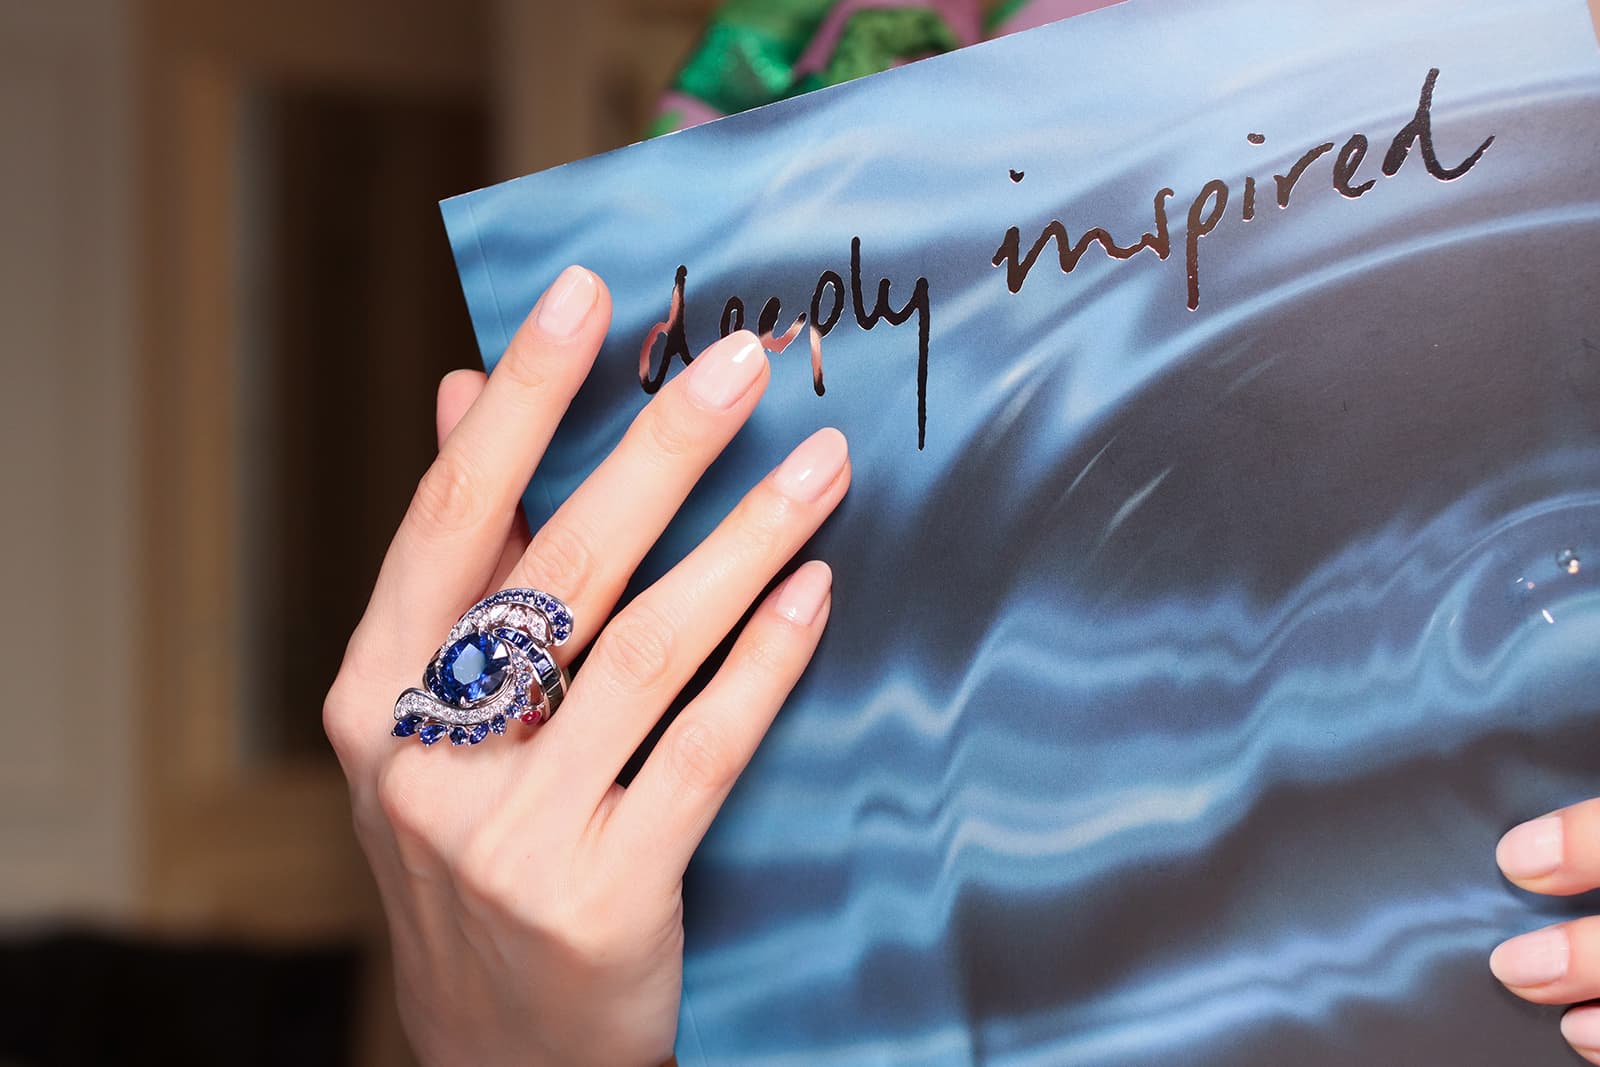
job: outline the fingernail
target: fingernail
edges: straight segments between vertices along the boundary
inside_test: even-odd
[[[1558,815],[1550,815],[1533,820],[1513,828],[1499,842],[1496,852],[1497,864],[1507,876],[1516,879],[1532,879],[1551,873],[1561,866],[1564,853],[1563,819]]]
[[[832,578],[831,569],[822,561],[810,561],[800,567],[785,582],[777,595],[775,606],[778,613],[792,622],[802,625],[808,625],[815,621],[830,591]]]
[[[1559,926],[1525,934],[1507,941],[1496,948],[1490,956],[1490,967],[1495,977],[1508,986],[1523,988],[1543,986],[1560,979],[1567,973],[1570,949],[1566,933]]]
[[[848,451],[844,436],[837,429],[825,428],[814,434],[794,450],[776,470],[775,481],[784,495],[799,501],[814,501],[832,484],[846,462]]]
[[[727,410],[747,393],[757,380],[765,362],[764,351],[756,336],[746,331],[739,331],[717,342],[691,363],[688,373],[688,391],[692,400],[701,407],[716,411]]]
[[[1562,1020],[1561,1031],[1563,1036],[1574,1048],[1591,1057],[1600,1053],[1600,1007],[1579,1007],[1568,1012]]]
[[[566,268],[548,289],[539,304],[536,323],[541,331],[556,339],[570,338],[579,330],[595,303],[598,289],[594,276],[584,268],[574,265]]]

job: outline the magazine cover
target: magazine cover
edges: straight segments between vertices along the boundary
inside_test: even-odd
[[[743,326],[763,334],[774,361],[767,397],[634,580],[641,587],[686,552],[795,441],[832,424],[851,440],[855,486],[810,549],[836,572],[833,616],[819,653],[689,869],[679,1059],[685,1066],[869,1065],[1557,1067],[1574,1061],[1548,1010],[1518,1002],[1487,971],[1495,943],[1596,904],[1529,896],[1494,868],[1494,843],[1511,825],[1596,793],[1600,769],[1600,50],[1583,0],[1218,0],[1129,2],[445,201],[442,208],[485,363],[492,365],[545,284],[572,261],[599,272],[615,297],[610,339],[525,499],[535,525],[599,462],[652,392],[716,337]]]

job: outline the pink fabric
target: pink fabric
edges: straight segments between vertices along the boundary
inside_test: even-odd
[[[685,129],[724,117],[721,113],[703,101],[689,94],[674,90],[670,90],[661,97],[657,107],[657,116],[665,115],[675,111],[679,112],[681,116],[678,127]]]
[[[994,36],[1001,36],[1114,5],[1123,0],[1035,0],[996,27]]]
[[[823,69],[835,51],[844,27],[851,16],[865,9],[907,7],[906,0],[840,0],[830,11],[809,45],[796,64],[794,71],[796,79]],[[978,0],[933,0],[924,5],[940,14],[955,34],[961,47],[982,41],[982,16]]]

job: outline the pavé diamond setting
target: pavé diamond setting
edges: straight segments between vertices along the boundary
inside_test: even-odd
[[[512,718],[533,727],[551,718],[564,696],[568,678],[550,653],[572,636],[573,618],[570,609],[560,599],[542,591],[524,588],[502,590],[473,605],[457,622],[424,671],[422,688],[407,688],[396,701],[391,734],[398,739],[414,736],[426,747],[447,739],[452,746],[474,746],[493,735],[504,735]]]

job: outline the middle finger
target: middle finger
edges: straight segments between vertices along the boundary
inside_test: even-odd
[[[563,796],[585,795],[597,803],[671,701],[743,615],[760,591],[816,530],[841,500],[851,480],[847,444],[839,430],[825,427],[808,438],[742,500],[735,510],[692,552],[617,615],[598,638],[567,699],[583,713],[553,718],[541,731],[542,744],[562,751],[558,757],[542,756],[561,781],[554,783]]]
[[[723,450],[754,410],[770,375],[764,350],[754,334],[741,330],[713,344],[662,389],[636,417],[619,444],[543,525],[504,582],[506,587],[534,587],[560,597],[573,610],[574,632],[569,642],[556,652],[565,663],[597,633],[640,561],[659,538],[707,467]]]

